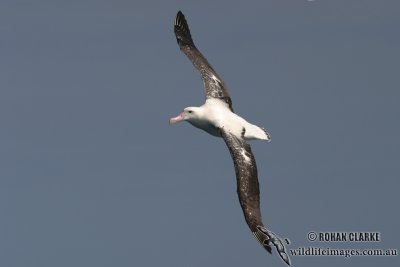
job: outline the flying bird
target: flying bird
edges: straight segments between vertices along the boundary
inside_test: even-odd
[[[262,246],[270,253],[274,244],[282,259],[290,266],[290,261],[284,245],[279,237],[264,227],[261,216],[260,207],[259,186],[256,162],[250,146],[247,141],[252,139],[270,141],[271,137],[266,129],[250,123],[241,117],[234,113],[230,96],[223,81],[194,44],[187,22],[183,14],[180,10],[176,16],[174,23],[174,30],[180,50],[186,55],[200,73],[204,84],[206,102],[201,107],[187,107],[177,116],[170,119],[170,124],[174,124],[182,121],[186,121],[198,128],[203,130],[212,135],[223,138],[230,152],[234,165],[237,181],[237,191],[246,222],[253,234]]]

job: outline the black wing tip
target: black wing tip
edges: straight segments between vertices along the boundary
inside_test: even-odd
[[[286,251],[284,244],[280,238],[275,234],[272,232],[267,230],[264,226],[260,225],[256,226],[256,231],[254,232],[253,233],[258,240],[268,252],[272,254],[271,244],[272,245],[274,245],[279,255],[282,259],[287,265],[291,266],[291,264],[289,256]]]
[[[270,245],[265,242],[262,244],[265,249],[268,253],[272,254],[272,249]]]
[[[175,18],[174,25],[174,30],[176,37],[177,41],[180,46],[185,45],[194,46],[194,45],[189,28],[189,27],[185,18],[184,14],[179,10]]]
[[[181,26],[179,25],[184,24],[182,23],[187,21],[186,20],[184,14],[179,10],[176,15],[174,23],[174,26]]]
[[[271,254],[272,254],[272,248],[269,243],[269,238],[263,232],[256,228],[253,232],[253,234],[259,242],[264,248],[265,250]]]

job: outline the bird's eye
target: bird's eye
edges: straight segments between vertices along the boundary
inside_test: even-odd
[[[193,111],[191,110],[189,110],[188,113],[193,113]]]

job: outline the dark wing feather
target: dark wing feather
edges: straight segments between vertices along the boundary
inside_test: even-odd
[[[237,181],[237,192],[239,197],[239,201],[243,211],[245,219],[250,229],[255,237],[266,250],[271,253],[271,245],[274,245],[282,259],[290,266],[290,260],[286,251],[283,243],[279,237],[272,232],[268,230],[263,226],[260,209],[259,185],[256,162],[250,146],[246,141],[220,128],[221,135],[225,142],[229,150],[233,160]]]
[[[258,239],[257,235],[258,231],[257,226],[263,226],[260,209],[259,186],[256,163],[249,144],[245,140],[238,138],[232,134],[222,129],[221,134],[229,150],[233,160],[237,181],[237,191],[239,199],[244,215],[246,221],[250,229],[257,238]],[[271,252],[271,247],[266,247],[267,251]]]
[[[227,104],[232,111],[232,102],[230,97],[225,87],[224,83],[217,73],[214,70],[207,60],[196,47],[192,39],[190,31],[186,20],[182,12],[180,10],[176,16],[174,24],[174,30],[178,44],[180,48],[190,60],[196,68],[200,73],[204,84],[205,91],[205,95],[206,99],[212,98],[216,98],[221,100]]]

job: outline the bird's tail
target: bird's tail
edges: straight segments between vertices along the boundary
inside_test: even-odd
[[[286,251],[284,244],[280,238],[275,234],[272,232],[268,230],[263,226],[256,226],[256,231],[252,232],[261,245],[270,253],[272,252],[272,248],[271,245],[274,245],[276,248],[278,253],[284,262],[285,261],[290,267],[290,259]]]
[[[260,128],[264,131],[264,132],[266,136],[267,139],[266,139],[268,142],[271,141],[272,138],[270,133],[263,127]]]

